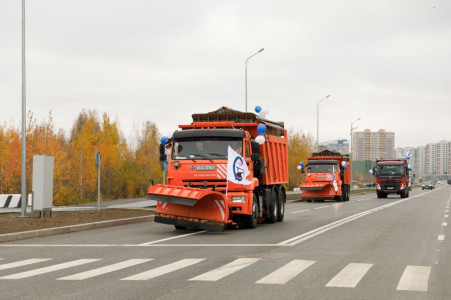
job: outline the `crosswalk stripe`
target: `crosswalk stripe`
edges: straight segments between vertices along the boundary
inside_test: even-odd
[[[225,277],[246,267],[260,260],[260,258],[240,258],[230,263],[200,275],[188,280],[192,281],[216,281]]]
[[[91,278],[97,276],[112,272],[140,264],[153,260],[154,259],[132,259],[110,265],[95,269],[80,273],[60,278],[56,279],[59,280],[82,280]]]
[[[68,268],[85,264],[93,262],[100,260],[101,259],[81,259],[73,261],[59,264],[46,267],[33,270],[19,273],[6,276],[0,277],[0,279],[21,279],[30,277],[43,274]]]
[[[182,259],[182,260],[157,268],[144,272],[128,277],[121,279],[122,280],[147,280],[178,270],[195,264],[205,259]]]
[[[284,284],[296,276],[315,263],[315,261],[303,260],[294,260],[263,278],[257,281],[256,283],[265,284]]]
[[[33,264],[41,262],[51,260],[49,259],[29,259],[20,261],[17,262],[0,265],[0,270],[4,270],[22,266]]]
[[[325,285],[328,287],[346,287],[353,288],[357,285],[367,272],[374,264],[354,263],[350,263],[343,269],[331,280]]]
[[[423,266],[407,266],[400,280],[398,285],[397,290],[414,291],[427,291],[428,287],[428,282],[431,270],[431,267]]]

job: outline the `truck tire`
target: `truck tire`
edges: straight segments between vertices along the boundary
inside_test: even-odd
[[[278,204],[277,193],[275,189],[272,189],[271,191],[271,195],[269,211],[267,215],[267,222],[272,223],[276,223],[278,216],[278,209],[279,211]]]
[[[282,222],[284,218],[285,206],[286,198],[286,194],[284,189],[283,186],[278,186],[276,190],[277,190],[278,202],[279,203],[278,208],[277,220],[278,222]]]
[[[184,230],[188,228],[184,226],[174,225],[175,229],[178,230]]]
[[[246,215],[244,220],[245,226],[245,227],[250,228],[252,229],[257,227],[258,222],[259,208],[258,203],[258,199],[255,193],[253,194],[252,209],[252,214],[250,215]]]
[[[345,201],[349,201],[350,199],[350,191],[351,193],[350,189],[350,185],[346,185],[346,197]]]
[[[407,188],[406,190],[401,193],[401,198],[408,198],[409,196],[409,192]]]

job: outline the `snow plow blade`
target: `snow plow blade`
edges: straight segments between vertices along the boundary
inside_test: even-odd
[[[158,184],[149,188],[148,194],[147,198],[158,201],[155,216],[155,222],[167,224],[171,224],[182,227],[188,227],[198,229],[206,229],[210,230],[223,231],[228,219],[228,208],[225,196],[221,193],[205,189],[182,187]]]
[[[321,183],[303,184],[300,185],[300,189],[304,191],[315,190],[320,190],[322,189],[329,184],[331,183],[329,182],[323,182]]]

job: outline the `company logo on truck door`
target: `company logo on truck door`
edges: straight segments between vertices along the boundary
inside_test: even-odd
[[[235,178],[235,180],[240,181],[242,181],[244,172],[243,165],[244,162],[242,158],[238,156],[239,157],[236,157],[233,163],[233,171]]]

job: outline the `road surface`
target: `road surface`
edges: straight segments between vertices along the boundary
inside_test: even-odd
[[[255,229],[229,229],[224,232],[175,230],[173,226],[153,223],[141,223],[0,244],[0,286],[3,299],[247,299],[451,299],[451,234],[448,226],[451,186],[441,185],[431,191],[413,190],[407,200],[391,195],[386,199],[377,199],[375,193],[351,197],[351,202],[296,202],[286,204],[285,221],[274,224],[261,224]]]

